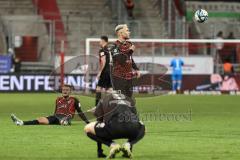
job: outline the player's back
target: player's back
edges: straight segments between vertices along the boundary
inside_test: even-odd
[[[96,110],[100,110],[99,109],[102,111],[102,115],[98,114],[95,116],[103,116],[103,121],[107,123],[113,119],[114,118],[118,118],[122,115],[126,113],[137,115],[137,111],[136,110],[134,101],[130,98],[129,98],[122,94],[110,94],[103,98],[103,99],[100,106],[99,107],[98,105]]]
[[[170,66],[172,67],[173,73],[174,74],[182,74],[182,67],[184,64],[182,60],[183,59],[178,58],[174,58],[171,62]]]

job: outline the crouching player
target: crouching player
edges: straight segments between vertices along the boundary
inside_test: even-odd
[[[94,113],[97,118],[97,122],[91,122],[85,126],[84,130],[88,137],[97,142],[100,142],[110,147],[110,153],[108,158],[114,158],[116,154],[121,151],[123,152],[123,157],[132,158],[132,146],[144,137],[145,131],[145,127],[142,122],[140,122],[133,102],[131,98],[126,97],[125,95],[116,93],[117,94],[111,94],[103,98],[98,104],[95,109]],[[115,139],[125,139],[125,138],[129,140],[121,146],[113,141]]]
[[[41,124],[48,125],[70,125],[75,113],[75,111],[77,111],[79,116],[85,123],[89,123],[88,119],[86,117],[83,112],[82,112],[80,103],[79,103],[78,99],[75,98],[70,96],[72,87],[69,85],[64,85],[62,88],[62,96],[57,98],[56,101],[55,113],[53,115],[46,117],[41,117],[35,120],[25,121],[23,121],[19,119],[13,114],[12,113],[11,118],[16,125],[37,125]]]

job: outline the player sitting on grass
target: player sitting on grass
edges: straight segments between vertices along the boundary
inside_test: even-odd
[[[57,125],[70,125],[73,118],[76,110],[77,110],[78,114],[81,119],[87,123],[89,123],[88,119],[86,117],[83,112],[82,112],[80,103],[79,103],[78,99],[75,98],[70,96],[71,90],[72,87],[69,85],[63,85],[62,90],[62,96],[57,98],[56,101],[56,105],[55,112],[53,115],[46,117],[41,117],[35,120],[27,121],[23,121],[19,119],[13,114],[12,113],[11,118],[16,125],[37,125],[41,124],[50,125],[56,124]]]
[[[116,154],[121,151],[123,152],[123,157],[132,158],[132,151],[131,151],[133,144],[137,143],[141,139],[144,137],[145,131],[145,126],[139,120],[134,103],[132,99],[122,94],[116,93],[112,93],[103,98],[98,104],[94,110],[94,113],[97,118],[97,122],[91,122],[85,126],[84,130],[88,137],[97,142],[100,142],[110,147],[110,153],[108,158],[114,158]],[[129,140],[121,146],[113,141],[115,139],[122,139],[123,138]]]

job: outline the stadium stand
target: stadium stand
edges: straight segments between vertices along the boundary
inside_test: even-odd
[[[204,4],[198,1],[188,1],[186,2],[187,10],[187,17],[188,21],[192,20],[193,11],[197,10],[199,8],[204,8],[210,12],[211,14],[211,19],[210,17],[208,21],[208,25],[201,24],[197,24],[199,28],[199,33],[201,36],[201,38],[215,38],[216,35],[218,31],[223,31],[225,36],[229,35],[228,34],[228,33],[233,32],[236,37],[240,37],[240,33],[239,22],[240,13],[239,15],[240,9],[240,4],[236,2],[216,2],[212,1],[206,2]],[[211,31],[212,35],[207,34]]]
[[[230,3],[223,2],[215,4],[215,2],[206,2],[203,6],[201,2],[193,1],[187,1],[185,7],[181,0],[168,1],[164,0],[134,0],[133,18],[128,17],[123,1],[117,0],[90,0],[86,1],[80,0],[59,0],[53,1],[27,0],[0,0],[0,14],[1,12],[0,27],[1,31],[0,35],[1,53],[6,53],[11,44],[7,44],[12,40],[8,38],[17,35],[17,36],[37,38],[37,51],[33,57],[30,56],[24,57],[24,52],[20,55],[23,62],[23,66],[28,65],[25,61],[32,63],[36,62],[38,63],[43,62],[44,67],[46,62],[52,65],[55,57],[60,51],[61,40],[65,40],[65,55],[72,56],[81,54],[85,54],[85,38],[98,37],[102,35],[107,35],[111,38],[115,37],[114,29],[117,23],[127,23],[131,31],[131,38],[151,38],[155,39],[166,38],[215,38],[217,31],[222,30],[226,36],[232,31],[236,39],[240,37],[240,28],[234,24],[239,24],[238,14],[239,12],[239,3],[234,2]],[[198,24],[192,21],[193,12],[200,7],[205,7],[213,16],[207,21],[208,25]],[[226,13],[233,11],[238,12],[225,17],[219,17],[218,12]],[[149,46],[146,50],[140,49],[147,55],[153,51]],[[159,48],[155,50],[156,54],[163,53]],[[207,54],[202,52],[196,54]],[[185,20],[185,10],[187,15]],[[215,25],[220,23],[225,25]],[[166,53],[171,51],[164,50]]]
[[[141,30],[140,28],[141,35],[139,36],[146,38],[165,38],[169,35],[166,34],[165,28],[162,17],[161,16],[159,13],[158,9],[152,4],[155,4],[151,1],[145,0],[141,1],[136,1],[136,8],[134,9],[134,13],[136,17],[137,20],[141,22]]]
[[[33,6],[32,0],[20,0],[22,1],[14,0],[0,0],[0,14],[3,15],[31,15],[35,13],[35,8]]]
[[[51,73],[54,68],[54,66],[46,62],[22,62],[21,65],[21,72],[27,73],[31,73],[33,74],[37,73],[39,74],[43,73],[41,74]]]
[[[49,65],[50,59],[51,47],[49,46],[50,42],[50,38],[46,26],[45,22],[42,16],[37,15],[37,11],[34,5],[32,0],[23,0],[19,1],[15,0],[0,0],[0,10],[1,16],[0,20],[1,26],[1,39],[0,43],[2,44],[1,50],[1,54],[8,53],[8,48],[13,48],[14,42],[14,36],[22,37],[22,41],[29,39],[31,37],[33,44],[37,36],[37,45],[36,43],[37,48],[32,48],[33,45],[25,45],[20,48],[16,48],[15,51],[16,57],[21,59],[21,71],[29,73],[29,72],[34,73],[45,72],[49,73],[52,69],[54,65]]]
[[[114,18],[111,11],[114,6],[110,5],[110,9],[105,1],[92,0],[88,1],[79,1],[69,0],[71,1],[57,0],[58,4],[62,17],[64,23],[65,29],[70,47],[68,54],[75,55],[78,53],[84,53],[84,42],[87,37],[98,37],[102,35],[109,35],[110,38],[116,36],[113,30],[116,25],[119,21]],[[122,19],[120,21],[124,21],[128,23],[132,32],[132,37],[139,38],[139,37],[146,38],[163,38],[167,36],[162,21],[157,8],[153,5],[152,1],[144,0],[140,1],[135,1],[134,15],[135,19],[133,20],[128,20],[125,13],[126,9],[123,5],[122,1],[119,1],[121,6],[120,14]]]
[[[111,20],[111,16],[108,8],[104,9],[103,10],[104,2],[104,1],[93,0],[85,1],[78,1],[72,0],[66,1],[62,0],[58,0],[57,2],[62,17],[63,23],[64,21],[65,32],[67,36],[69,47],[69,51],[65,51],[69,54],[75,54],[84,53],[84,47],[83,47],[85,39],[90,36],[102,35],[102,27],[103,23],[100,22],[105,22]],[[109,30],[107,27],[105,31]],[[97,12],[98,14],[95,13]]]

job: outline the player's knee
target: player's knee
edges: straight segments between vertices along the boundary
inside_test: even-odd
[[[92,122],[88,124],[84,127],[84,132],[86,133],[90,133],[95,134],[94,127],[96,123],[97,122]]]
[[[48,124],[49,123],[47,118],[43,117],[41,117],[37,119],[40,125],[41,124]]]
[[[106,92],[109,93],[111,93],[113,90],[113,88],[108,88]]]
[[[96,92],[101,92],[101,87],[97,86],[96,88]]]
[[[88,124],[84,127],[84,132],[87,133],[89,133],[91,130],[91,126],[92,125]]]

